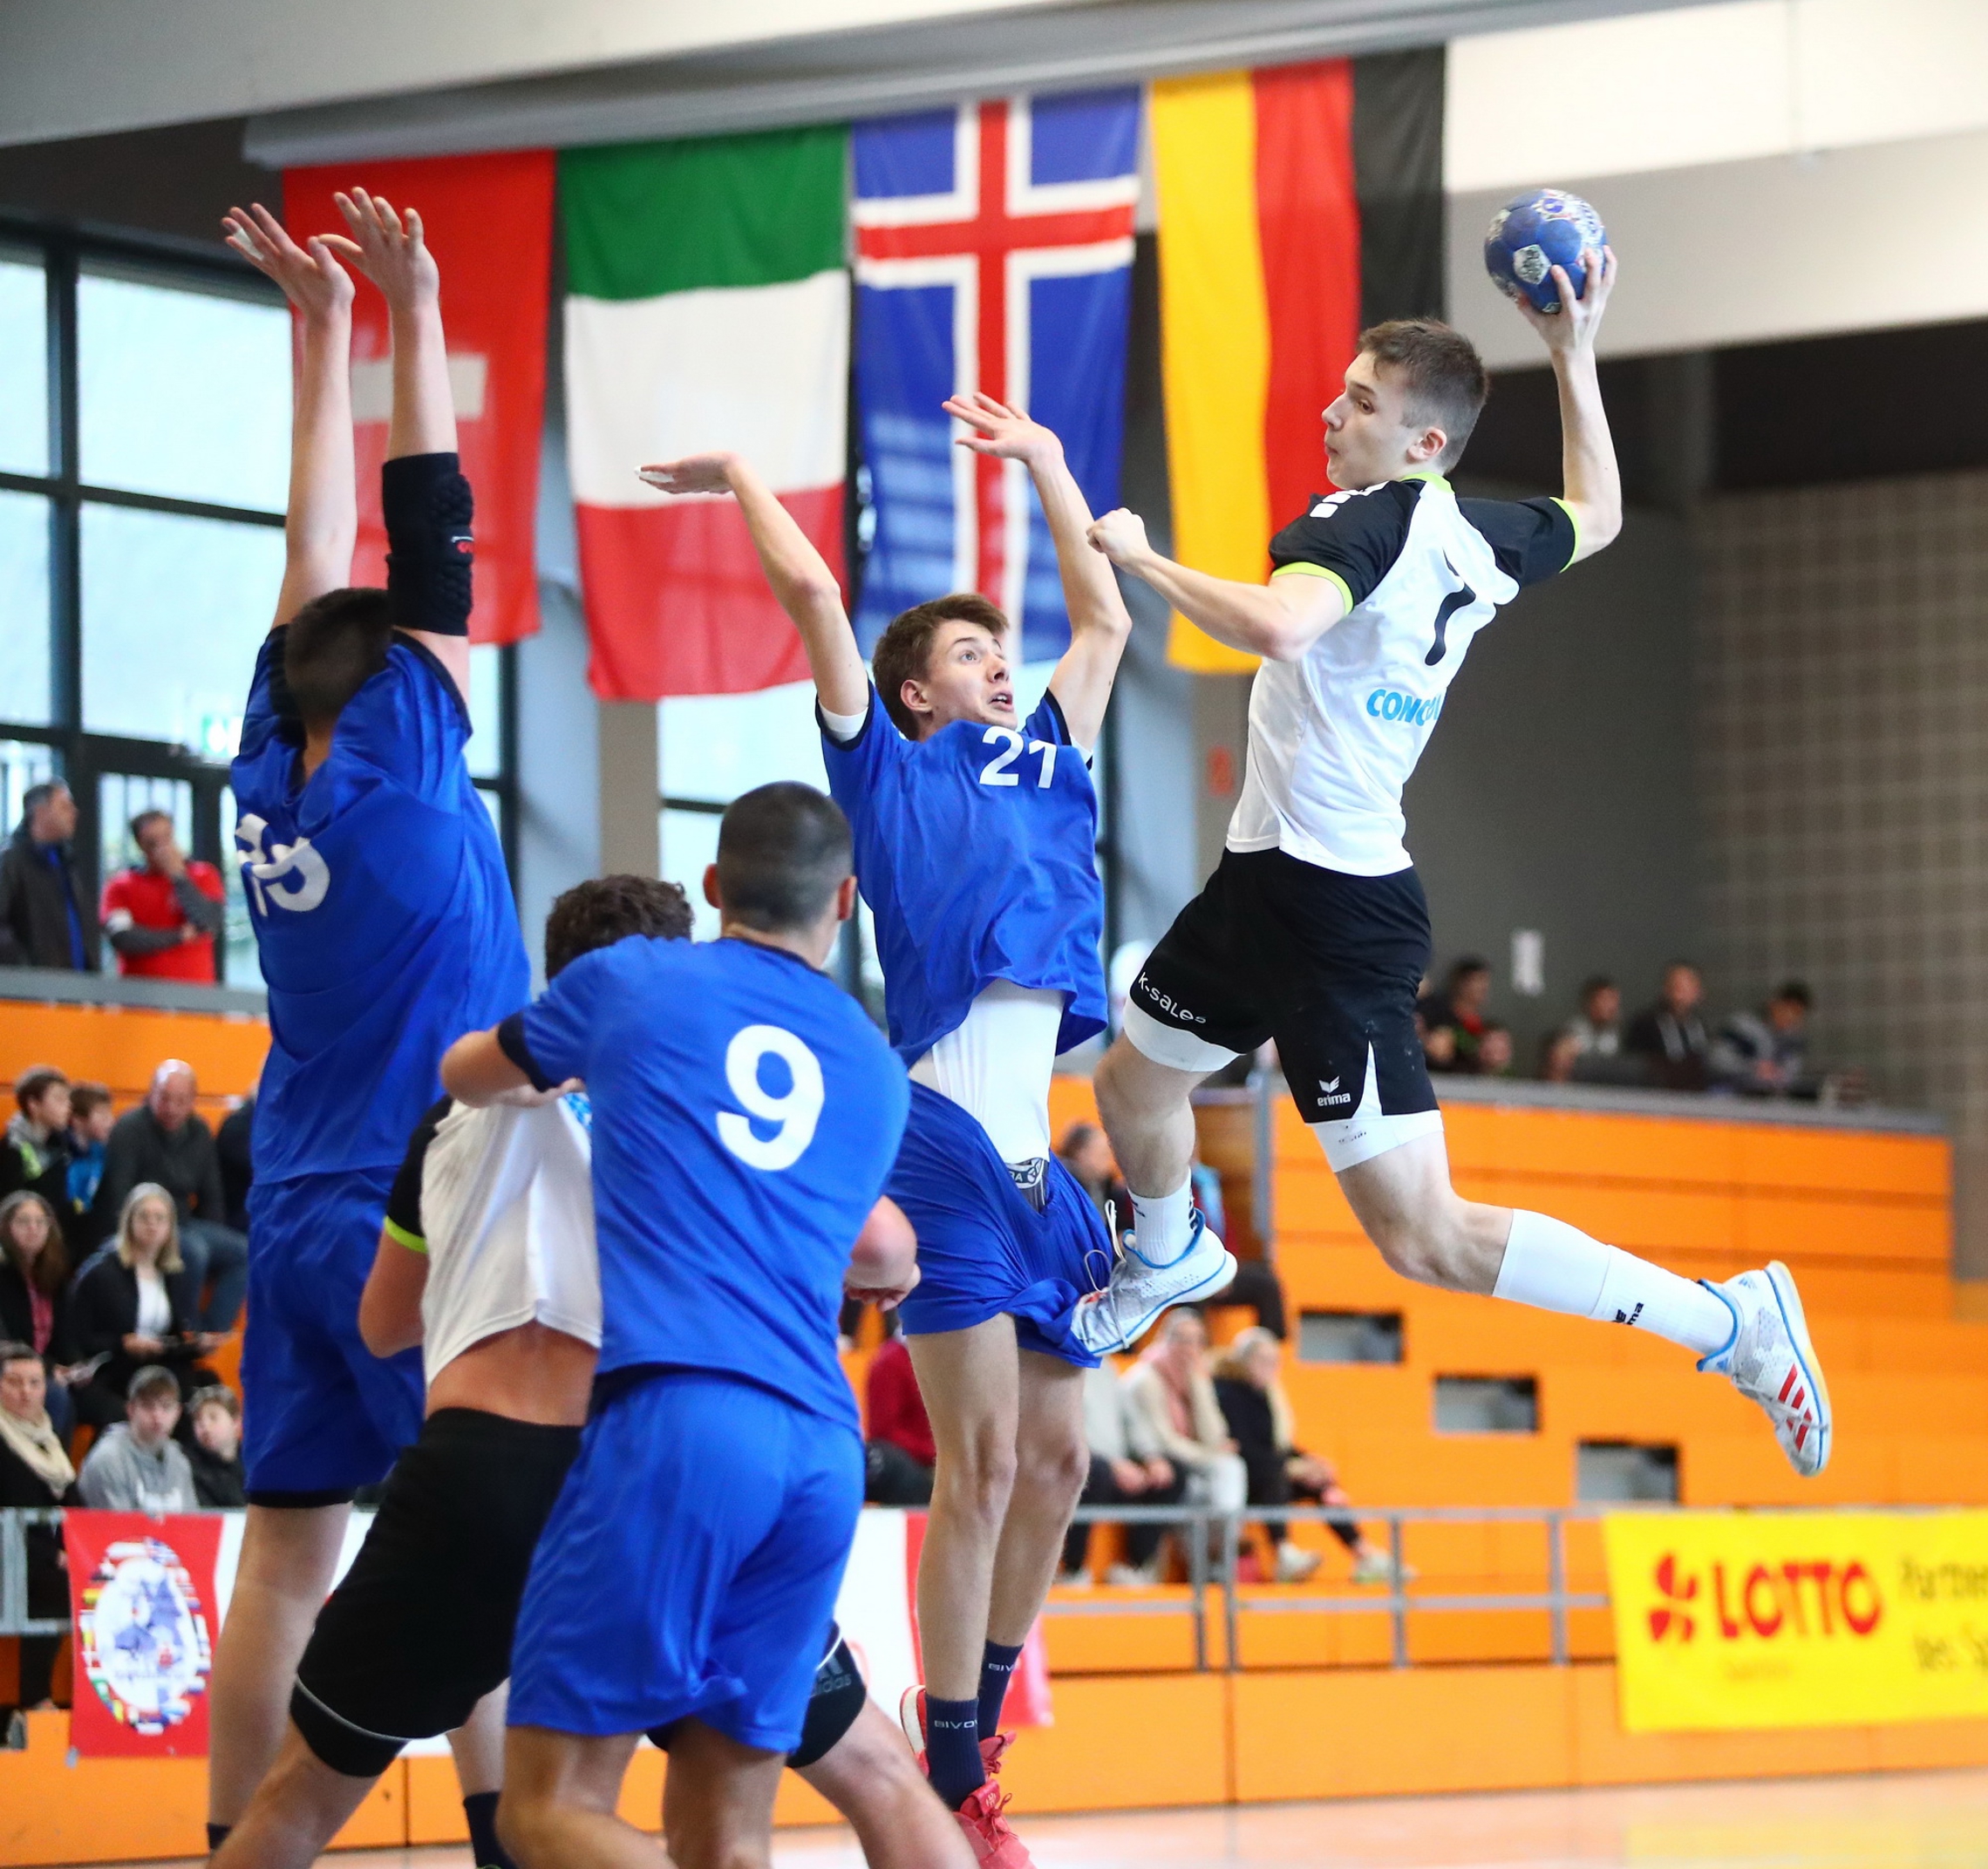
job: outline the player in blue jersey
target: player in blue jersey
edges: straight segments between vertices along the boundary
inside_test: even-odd
[[[1131,622],[1110,567],[1085,541],[1090,514],[1054,433],[996,401],[973,394],[945,405],[970,431],[963,445],[1029,467],[1058,551],[1072,638],[1037,710],[1018,718],[1004,615],[984,597],[960,593],[918,606],[893,622],[876,646],[873,689],[832,572],[745,461],[715,453],[642,471],[664,491],[735,495],[775,594],[801,634],[816,683],[830,787],[855,829],[857,874],[875,920],[891,1041],[913,1076],[911,1119],[888,1191],[917,1229],[922,1282],[901,1313],[938,1450],[931,1514],[918,1580],[925,1696],[906,1714],[936,1786],[985,1861],[1026,1862],[986,1776],[1009,1676],[1045,1598],[1088,1465],[1082,1421],[1082,1370],[1098,1360],[1077,1329],[1080,1299],[1110,1275],[1113,1247],[1086,1195],[1052,1153],[1047,1098],[1055,1056],[1103,1029],[1102,892],[1095,870],[1096,799],[1088,769]],[[1148,1286],[1151,1307],[1219,1289],[1235,1272],[1219,1241],[1198,1236]]]
[[[459,468],[437,274],[417,216],[357,191],[338,200],[349,233],[297,244],[261,208],[228,217],[229,242],[282,286],[301,316],[286,569],[272,631],[258,656],[232,777],[242,876],[268,990],[271,1041],[255,1113],[248,1323],[242,1368],[248,1518],[234,1594],[214,1663],[209,1825],[216,1842],[242,1811],[283,1741],[296,1665],[330,1586],[354,1488],[378,1481],[421,1430],[423,1392],[419,1355],[376,1361],[358,1334],[357,1308],[405,1139],[439,1093],[438,1064],[450,1041],[519,1002],[530,977],[500,847],[466,771],[472,493]],[[346,588],[357,527],[349,364],[352,282],[342,261],[362,270],[388,300],[393,338],[393,404],[382,493],[391,554],[386,589]]]
[[[615,1815],[624,1766],[640,1734],[669,1729],[665,1828],[679,1869],[765,1862],[784,1757],[799,1744],[862,1498],[863,1461],[856,1406],[838,1359],[836,1323],[854,1245],[878,1200],[902,1132],[909,1091],[904,1071],[859,1006],[820,970],[856,902],[848,824],[829,799],[786,782],[749,792],[726,811],[705,893],[721,914],[721,938],[702,945],[635,938],[574,960],[534,1005],[452,1047],[442,1072],[449,1093],[472,1105],[578,1078],[589,1094],[603,1328],[594,1413],[534,1558],[515,1634],[501,1832],[526,1868],[656,1861],[653,1842]],[[895,1300],[916,1281],[908,1232],[894,1263],[868,1266],[863,1282]]]

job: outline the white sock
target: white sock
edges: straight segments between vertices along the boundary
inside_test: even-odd
[[[1132,1196],[1136,1247],[1140,1256],[1153,1265],[1166,1265],[1176,1259],[1186,1247],[1191,1226],[1191,1175],[1174,1193],[1154,1197]]]
[[[1538,1213],[1517,1210],[1493,1295],[1534,1307],[1598,1321],[1619,1322],[1658,1334],[1705,1357],[1723,1349],[1733,1333],[1733,1315],[1724,1300],[1701,1286],[1616,1247],[1604,1245],[1567,1224]]]

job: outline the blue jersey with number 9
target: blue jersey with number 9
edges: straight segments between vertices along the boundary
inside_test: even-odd
[[[909,1100],[907,1076],[858,1003],[821,973],[790,953],[732,938],[703,943],[634,937],[582,956],[562,970],[542,997],[500,1029],[506,1050],[542,1084],[582,1078],[592,1106],[593,1176],[603,1318],[600,1374],[662,1367],[717,1371],[759,1384],[808,1410],[854,1426],[855,1403],[837,1358],[836,1323],[848,1256],[896,1155]]]
[[[1103,1029],[1106,1009],[1102,965],[1103,894],[1095,863],[1098,805],[1086,758],[1072,742],[1059,704],[1048,695],[1018,730],[958,721],[922,741],[909,741],[884,711],[873,689],[862,729],[847,744],[823,731],[829,790],[853,825],[858,882],[875,918],[891,1043],[909,1065],[963,1023],[975,997],[997,980],[1066,996],[1057,1050],[1066,1050]]]

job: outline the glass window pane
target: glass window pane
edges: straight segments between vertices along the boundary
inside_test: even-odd
[[[92,271],[78,285],[81,474],[89,484],[274,512],[286,506],[291,399],[289,316],[281,306]]]
[[[40,496],[0,490],[0,718],[33,726],[50,724],[51,692],[49,561],[50,504]]]
[[[231,786],[221,788],[221,867],[226,888],[226,921],[219,954],[221,982],[231,987],[261,989],[264,983],[260,970],[257,948],[246,898],[235,837],[236,804]]]
[[[812,683],[798,683],[748,694],[668,699],[658,704],[659,765],[664,796],[725,803],[761,785],[784,779],[799,780],[825,790],[827,783],[814,710],[815,692]]]
[[[49,472],[46,394],[47,337],[44,275],[39,262],[0,254],[0,470],[37,476]]]
[[[51,749],[40,744],[0,739],[0,836],[10,836],[23,818],[24,792],[31,786],[55,777]]]
[[[466,750],[466,766],[473,778],[499,778],[502,771],[500,721],[500,702],[502,670],[501,650],[497,645],[477,645],[470,650],[470,689],[468,701],[473,732]]]
[[[693,939],[715,939],[719,925],[718,912],[705,901],[703,888],[704,872],[716,859],[720,816],[716,813],[665,811],[660,813],[660,875],[684,887],[693,914]]]
[[[280,529],[88,504],[82,513],[83,715],[85,730],[178,743],[219,759],[237,737],[256,650],[268,629],[283,569],[284,540]]]

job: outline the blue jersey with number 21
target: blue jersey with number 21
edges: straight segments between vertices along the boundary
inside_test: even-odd
[[[824,757],[831,792],[853,825],[858,882],[874,915],[892,1044],[909,1065],[962,1023],[977,996],[997,980],[1066,996],[1057,1050],[1066,1050],[1104,1028],[1106,1006],[1102,965],[1103,895],[1094,861],[1098,806],[1086,758],[1072,742],[1059,704],[1049,695],[1018,729],[957,721],[921,742],[908,740],[883,710],[873,689],[862,729],[846,744],[824,731]]]
[[[814,1412],[854,1427],[858,1417],[837,1354],[836,1323],[848,1255],[895,1158],[909,1101],[907,1076],[858,1003],[821,973],[790,953],[732,938],[705,943],[633,937],[573,961],[532,1007],[501,1029],[506,1050],[541,1084],[583,1078],[593,1109],[593,1176],[603,1318],[600,1373],[652,1367],[715,1371],[759,1384]]]

